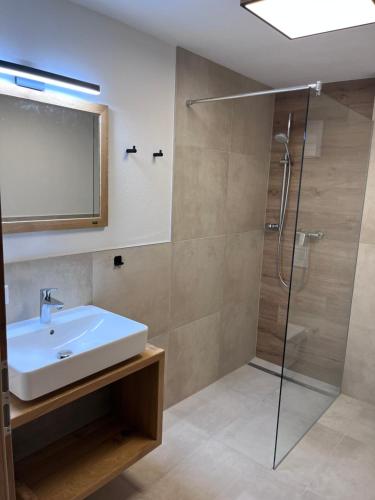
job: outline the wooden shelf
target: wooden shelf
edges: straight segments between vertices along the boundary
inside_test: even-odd
[[[60,407],[76,400],[90,393],[125,377],[150,365],[161,359],[164,355],[164,351],[147,343],[145,351],[139,355],[109,369],[102,371],[59,390],[37,399],[29,402],[22,401],[11,394],[11,423],[13,430],[27,423]]]
[[[25,500],[37,499],[42,500],[73,500],[83,499],[114,478],[120,473],[159,445],[159,441],[150,438],[138,432],[132,432],[124,429],[120,422],[108,417],[83,428],[69,436],[62,439],[16,464],[17,492],[17,498]]]
[[[15,474],[18,500],[82,500],[114,478],[131,465],[161,444],[164,376],[164,351],[148,344],[146,350],[141,354],[123,363],[31,402],[23,402],[13,396],[11,404],[12,426],[15,430],[13,434],[13,444],[18,448],[26,445],[27,452],[22,455],[15,456]],[[105,416],[96,416],[91,411],[85,412],[88,416],[74,428],[69,428],[70,422],[66,420],[66,411],[72,412],[78,403],[83,408],[87,408],[87,398],[94,398],[95,405],[104,392],[110,396],[104,407]],[[40,438],[41,433],[45,434],[47,429],[54,431],[51,440],[42,444]],[[63,422],[63,432],[59,426],[60,436],[56,432],[56,422]]]

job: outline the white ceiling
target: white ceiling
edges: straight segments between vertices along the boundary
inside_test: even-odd
[[[321,80],[325,82],[375,77],[375,24],[294,40],[289,40],[279,33],[240,7],[240,0],[72,0],[73,2],[114,18],[145,32],[149,33],[171,44],[181,46],[271,86],[280,86],[306,83]],[[306,1],[306,16],[314,7],[314,0]]]

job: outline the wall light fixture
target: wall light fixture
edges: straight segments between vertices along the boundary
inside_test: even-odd
[[[4,74],[14,76],[16,80],[20,78],[20,82],[15,82],[25,86],[29,86],[21,81],[26,80],[33,81],[54,86],[86,93],[94,95],[100,95],[100,85],[89,83],[61,75],[10,62],[6,61],[0,60],[0,74]]]

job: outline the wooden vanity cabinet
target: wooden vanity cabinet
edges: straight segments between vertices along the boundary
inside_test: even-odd
[[[11,398],[11,418],[13,434],[14,463],[17,498],[23,500],[72,500],[83,499],[110,481],[131,465],[161,444],[162,430],[164,363],[164,351],[148,344],[143,353],[129,360],[34,401],[24,402],[14,397]]]

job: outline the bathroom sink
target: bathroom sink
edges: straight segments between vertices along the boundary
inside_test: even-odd
[[[94,306],[83,306],[53,314],[51,324],[44,325],[36,318],[8,325],[7,330],[9,375],[10,391],[22,400],[28,401],[39,397],[123,361],[140,353],[145,349],[148,329],[145,325]]]

